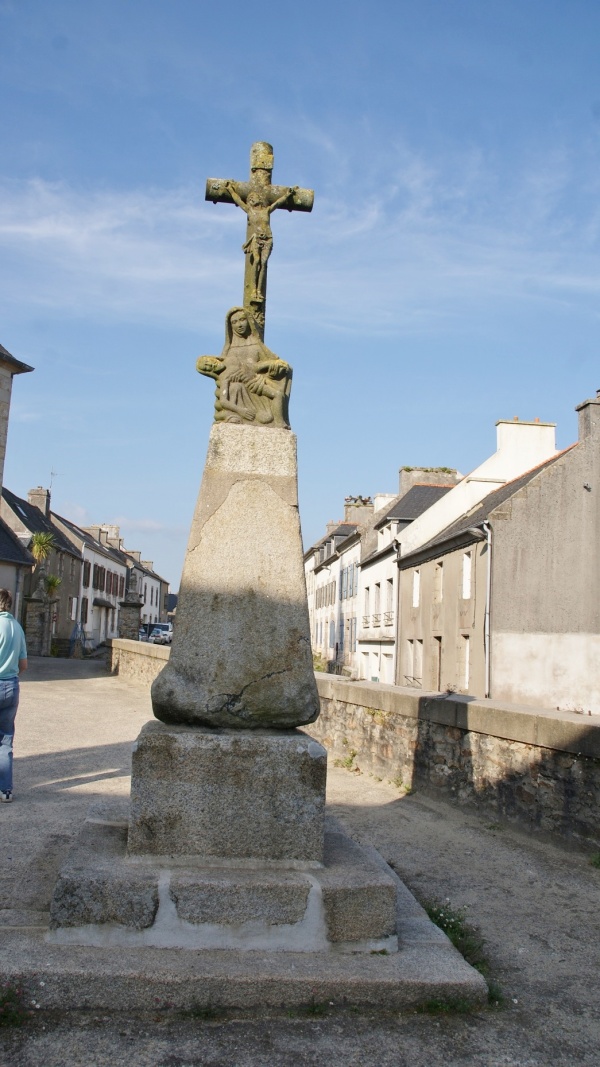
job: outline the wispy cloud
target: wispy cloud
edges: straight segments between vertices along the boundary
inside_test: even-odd
[[[281,319],[292,318],[307,307],[323,328],[371,332],[407,331],[427,321],[430,329],[448,328],[458,303],[483,301],[555,299],[558,291],[567,299],[597,293],[600,262],[598,243],[600,220],[594,188],[574,206],[572,166],[564,153],[522,166],[504,186],[478,151],[436,165],[396,143],[385,160],[370,164],[366,182],[355,189],[348,183],[336,193],[328,181],[311,220],[278,229],[275,254],[282,267],[271,275],[274,313]],[[0,188],[0,276],[5,299],[14,306],[71,316],[106,316],[113,320],[153,320],[195,327],[204,313],[229,306],[240,288],[244,220],[241,212],[204,203],[200,188],[82,192],[67,185],[38,181],[4,183]],[[319,140],[319,129],[306,126],[304,137]],[[329,137],[323,153],[333,155]]]

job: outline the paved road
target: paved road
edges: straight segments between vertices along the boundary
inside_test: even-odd
[[[418,794],[402,798],[392,785],[343,770],[330,770],[329,802],[353,835],[373,843],[420,898],[449,899],[454,907],[463,907],[486,936],[489,960],[505,995],[505,1007],[465,1016],[331,1014],[313,1017],[175,1019],[155,1014],[105,1017],[96,1014],[44,1017],[39,1013],[21,1030],[0,1030],[0,1067],[120,1067],[264,1067],[326,1064],[330,1067],[464,1067],[575,1067],[600,1064],[600,1025],[597,1002],[600,967],[600,875],[585,852],[545,843],[466,810],[452,808]],[[53,660],[35,660],[24,682],[17,726],[14,805],[0,807],[0,927],[15,921],[44,922],[54,876],[91,800],[104,795],[128,793],[130,744],[151,714],[148,693],[105,674],[102,663]]]

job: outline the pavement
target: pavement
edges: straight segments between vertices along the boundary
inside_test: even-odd
[[[0,1067],[52,1067],[126,1064],[130,1067],[245,1067],[329,1064],[368,1067],[463,1067],[530,1067],[600,1065],[600,1022],[596,1005],[600,956],[600,873],[584,849],[528,835],[471,809],[453,806],[420,793],[404,796],[390,783],[339,768],[329,768],[329,807],[358,842],[376,847],[420,900],[446,901],[482,930],[492,976],[502,991],[501,1004],[463,1013],[362,1010],[346,1010],[322,1002],[287,1014],[271,1010],[216,1014],[174,1010],[152,1001],[143,1010],[75,1011],[30,1007],[31,1014],[22,1027],[0,1029]],[[10,939],[15,926],[45,927],[51,890],[61,864],[91,802],[128,795],[131,743],[151,714],[148,691],[107,674],[102,661],[34,660],[23,681],[15,744],[15,802],[0,806],[0,938]]]

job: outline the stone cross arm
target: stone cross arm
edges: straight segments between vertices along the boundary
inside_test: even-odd
[[[215,203],[235,203],[227,187],[227,180],[208,178],[206,184],[205,200]],[[293,194],[281,207],[290,210],[309,212],[312,210],[314,201],[314,190],[295,188]],[[286,195],[290,187],[273,185],[269,184],[265,189],[269,204],[273,204],[280,198]],[[252,187],[250,182],[231,181],[240,197],[245,201]]]

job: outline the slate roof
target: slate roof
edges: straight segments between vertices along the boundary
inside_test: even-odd
[[[169,584],[168,581],[161,576],[155,571],[146,566],[140,561],[139,561],[125,549],[119,551],[119,555],[123,556],[124,561],[127,566],[133,566],[147,575],[165,584]]]
[[[452,489],[453,485],[448,485],[417,483],[408,490],[388,511],[383,518],[375,524],[375,528],[381,528],[390,521],[412,521],[417,518]]]
[[[476,527],[486,520],[494,510],[525,486],[539,474],[548,468],[566,453],[577,445],[572,445],[554,456],[497,489],[488,494],[481,503],[463,515],[427,543],[400,559],[400,568],[404,567],[412,559],[423,556],[433,556],[437,554],[436,549],[448,542],[462,537],[466,538],[470,536],[468,532],[472,527]]]
[[[120,554],[109,547],[102,544],[98,541],[90,534],[69,520],[55,513],[50,513],[56,516],[57,520],[70,530],[75,537],[86,545],[92,550],[98,554],[102,555],[114,562]],[[71,546],[71,551],[77,551],[66,536],[65,538]]]
[[[0,517],[0,561],[5,562],[12,563],[23,566],[33,566],[35,562],[34,558],[25,547],[19,538]]]
[[[22,373],[34,371],[34,368],[18,360],[0,344],[0,359],[1,361],[10,365],[14,373]]]
[[[356,524],[342,523],[327,535],[327,537],[323,540],[327,540],[330,538],[339,538],[337,537],[345,538],[356,532],[357,528]]]
[[[52,523],[36,505],[31,504],[26,500],[18,497],[9,490],[3,486],[2,495],[9,507],[32,534],[38,532],[51,533],[54,539],[56,549],[67,553],[80,559],[81,555],[75,547],[56,525]]]

